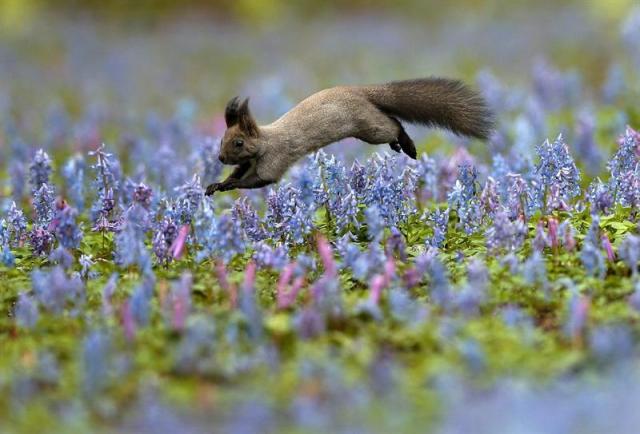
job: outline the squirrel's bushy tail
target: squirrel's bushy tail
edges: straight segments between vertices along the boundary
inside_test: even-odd
[[[465,85],[462,81],[440,78],[417,79],[391,82],[380,85],[369,86],[365,88],[369,100],[383,112],[411,123],[415,123],[444,128],[458,134],[484,139],[488,138],[493,127],[493,116],[482,96]]]

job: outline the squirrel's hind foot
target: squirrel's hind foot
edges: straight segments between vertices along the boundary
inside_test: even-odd
[[[415,145],[413,141],[402,128],[398,139],[398,143],[403,152],[408,156],[413,159],[417,159],[417,151]]]

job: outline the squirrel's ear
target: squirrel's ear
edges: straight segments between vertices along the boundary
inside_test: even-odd
[[[225,120],[227,128],[228,128],[239,123],[239,98],[236,96],[229,101],[226,106],[225,113]]]
[[[246,98],[242,103],[239,108],[239,125],[241,130],[250,136],[257,137],[259,133],[257,124],[251,113],[249,109],[249,98]]]

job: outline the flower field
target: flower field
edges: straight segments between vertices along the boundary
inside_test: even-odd
[[[217,160],[225,98],[250,92],[260,118],[276,118],[299,100],[300,93],[354,78],[347,73],[301,70],[293,60],[281,71],[252,69],[243,81],[235,77],[244,60],[219,48],[220,58],[233,63],[209,92],[196,74],[179,62],[181,81],[162,69],[161,47],[198,53],[209,33],[178,27],[151,39],[105,40],[82,25],[52,27],[60,39],[36,38],[33,59],[21,54],[28,42],[19,36],[0,50],[0,432],[363,433],[563,433],[638,432],[640,396],[640,78],[640,10],[626,12],[614,30],[621,50],[604,67],[598,87],[578,73],[541,58],[529,62],[526,82],[514,83],[487,68],[473,67],[465,73],[496,113],[496,129],[488,143],[411,128],[420,155],[416,162],[386,147],[346,140],[301,160],[279,184],[261,189],[204,196],[204,189],[229,171]],[[367,50],[356,41],[334,54],[327,39],[319,50],[351,64],[354,72],[363,67],[353,53]],[[204,55],[189,68],[215,70]],[[424,67],[418,58],[401,73]],[[247,42],[236,34],[239,48]]]

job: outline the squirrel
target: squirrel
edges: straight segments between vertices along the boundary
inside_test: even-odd
[[[208,185],[205,195],[210,195],[217,191],[258,188],[278,182],[288,169],[302,157],[330,144],[345,138],[354,137],[370,144],[388,144],[395,152],[403,152],[413,159],[417,158],[416,148],[400,121],[447,129],[457,134],[487,140],[493,126],[493,115],[482,97],[459,80],[434,77],[390,82],[378,85],[332,87],[312,94],[270,125],[258,126],[250,111],[248,98],[241,102],[237,96],[229,101],[225,110],[225,120],[227,128],[221,141],[219,160],[224,164],[236,166],[230,176],[221,182]]]

